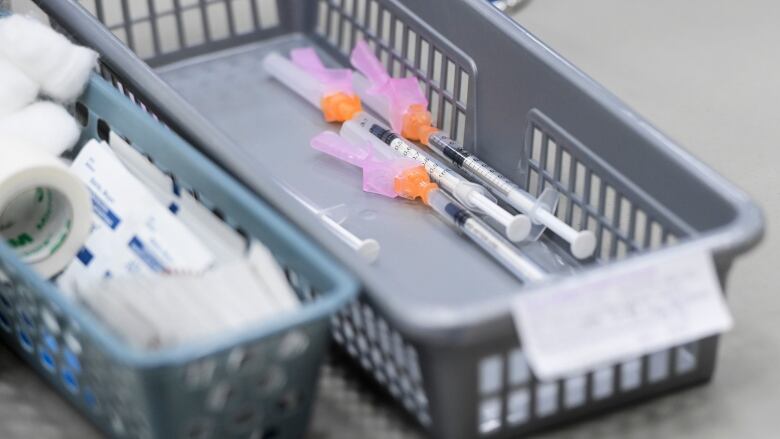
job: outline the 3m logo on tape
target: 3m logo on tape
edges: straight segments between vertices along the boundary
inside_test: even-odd
[[[13,248],[17,248],[33,243],[34,239],[27,233],[23,233],[15,237],[8,240],[9,245]]]

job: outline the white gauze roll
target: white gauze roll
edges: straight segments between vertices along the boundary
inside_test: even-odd
[[[61,271],[71,262],[85,241],[91,230],[92,206],[90,193],[78,177],[69,170],[60,160],[32,147],[0,138],[0,222],[0,236],[14,248],[22,259],[43,276],[49,278]]]
[[[34,103],[19,111],[0,120],[0,138],[19,141],[24,144],[47,153],[52,156],[58,156],[75,145],[78,140],[81,131],[80,127],[73,117],[61,106],[51,102],[42,101]]]
[[[39,87],[37,83],[31,79],[23,72],[2,56],[0,56],[0,120],[9,115],[25,107],[34,101],[38,95]]]
[[[34,19],[16,14],[0,19],[0,53],[39,84],[43,93],[62,102],[74,101],[83,91],[92,70],[96,65],[98,54],[87,48],[75,45],[62,35]]]

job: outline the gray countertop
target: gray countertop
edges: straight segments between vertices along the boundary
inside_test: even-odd
[[[768,437],[776,434],[780,401],[780,377],[774,365],[780,364],[780,299],[776,264],[780,257],[775,221],[780,213],[780,173],[774,171],[780,159],[780,49],[780,1],[677,0],[536,0],[515,16],[526,27],[711,166],[745,189],[764,207],[770,228],[762,246],[736,263],[728,284],[729,301],[736,320],[736,329],[723,338],[713,383],[546,434],[550,438],[638,438],[677,437],[703,438]],[[0,344],[0,438],[91,438],[99,435],[11,353]],[[349,371],[336,361],[325,368],[310,437],[320,439],[379,438],[415,438],[421,435],[365,383],[345,378]]]

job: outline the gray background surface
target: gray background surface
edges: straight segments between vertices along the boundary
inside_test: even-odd
[[[780,174],[776,170],[780,151],[780,2],[769,0],[653,0],[536,0],[516,15],[516,19],[561,54],[605,86],[697,156],[750,193],[764,207],[768,222],[768,234],[762,246],[736,263],[728,285],[729,301],[738,326],[722,340],[716,375],[711,384],[546,434],[550,438],[633,438],[680,437],[702,438],[773,437],[780,426],[780,374],[775,366],[780,363],[780,298],[777,294],[777,266],[780,256],[775,221],[780,215]],[[11,353],[0,344],[0,438],[93,438],[99,435]],[[337,361],[325,369],[320,398],[310,437],[319,439],[340,438],[420,438],[419,433],[364,384],[344,378],[349,372]],[[22,8],[24,1],[14,0]]]

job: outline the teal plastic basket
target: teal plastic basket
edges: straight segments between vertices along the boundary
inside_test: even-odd
[[[110,130],[121,136],[172,177],[182,190],[187,190],[238,232],[264,242],[284,268],[289,280],[304,303],[301,308],[240,332],[217,335],[210,339],[157,352],[141,352],[124,345],[91,314],[65,298],[56,287],[19,260],[8,246],[0,242],[0,337],[75,406],[105,432],[113,437],[142,438],[196,438],[217,437],[300,438],[306,428],[320,365],[329,341],[329,316],[354,297],[359,284],[325,252],[269,206],[98,75],[93,75],[86,91],[72,110],[85,127],[78,146],[93,138],[106,139]]]

